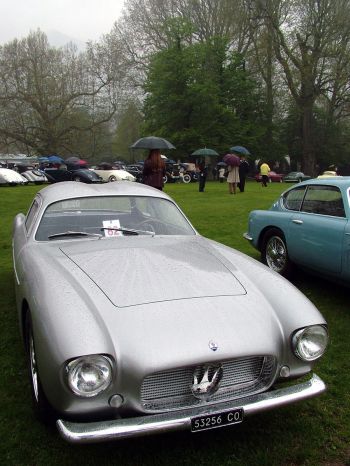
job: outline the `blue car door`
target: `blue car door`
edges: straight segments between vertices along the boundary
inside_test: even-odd
[[[295,212],[290,220],[288,249],[291,260],[307,267],[336,275],[340,275],[342,271],[343,251],[343,247],[345,243],[345,232],[347,225],[341,193],[337,187],[326,185],[310,185],[307,190],[301,208],[301,212]]]

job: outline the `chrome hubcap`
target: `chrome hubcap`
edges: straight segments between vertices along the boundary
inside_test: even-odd
[[[266,261],[269,267],[273,270],[279,273],[285,268],[287,261],[287,253],[285,245],[281,238],[277,236],[272,236],[268,241],[266,248]]]

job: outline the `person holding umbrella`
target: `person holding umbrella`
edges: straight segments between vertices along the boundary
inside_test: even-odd
[[[151,149],[147,158],[144,163],[143,170],[143,183],[150,186],[163,191],[164,183],[164,177],[166,173],[166,168],[164,160],[161,157],[161,153],[160,149]]]

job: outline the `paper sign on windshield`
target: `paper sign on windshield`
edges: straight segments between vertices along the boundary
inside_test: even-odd
[[[114,229],[120,228],[120,221],[117,219],[113,220],[109,220],[103,221],[103,227],[108,229],[104,230],[104,233],[106,237],[111,237],[122,236],[122,232]]]

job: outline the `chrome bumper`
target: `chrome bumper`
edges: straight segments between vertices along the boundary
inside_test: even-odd
[[[253,414],[317,396],[326,390],[325,383],[314,373],[311,378],[306,382],[278,389],[226,403],[221,403],[204,407],[153,415],[148,415],[130,418],[86,423],[79,423],[57,420],[57,427],[62,437],[70,443],[89,443],[120,439],[179,430],[191,430],[191,418],[200,415],[212,415],[220,411],[238,408],[243,408],[245,417]]]
[[[250,236],[248,232],[245,232],[243,235],[244,238],[249,241],[253,241],[253,237]]]

